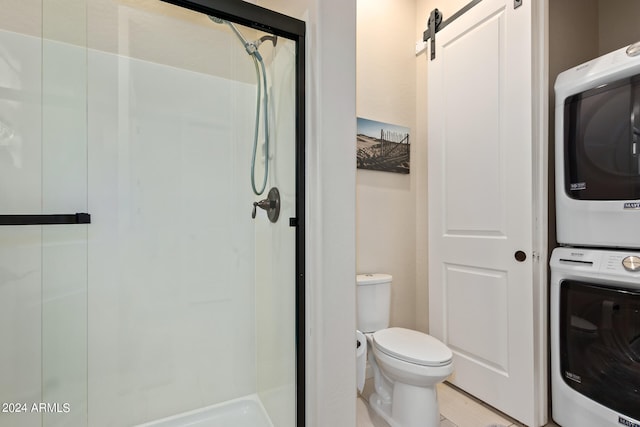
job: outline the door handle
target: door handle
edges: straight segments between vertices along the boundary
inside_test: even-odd
[[[523,262],[525,261],[527,257],[525,252],[520,250],[519,250],[514,253],[514,258],[519,262]]]
[[[68,224],[87,224],[91,223],[91,216],[87,213],[78,213],[74,214],[63,214],[45,215],[37,214],[33,215],[29,214],[7,215],[0,215],[0,226],[29,225],[45,225]]]

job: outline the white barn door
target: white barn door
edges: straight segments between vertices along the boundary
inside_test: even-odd
[[[526,0],[515,10],[513,0],[483,0],[436,34],[436,58],[428,62],[428,103],[429,303],[430,333],[445,342],[454,352],[454,373],[450,382],[529,426],[541,422],[536,386],[534,334],[532,163],[532,0]]]

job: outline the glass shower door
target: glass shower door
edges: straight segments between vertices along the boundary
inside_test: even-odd
[[[87,183],[85,1],[65,2],[64,9],[56,0],[43,2],[23,2],[20,7],[4,8],[0,22],[0,224],[0,307],[0,403],[0,427],[60,426],[86,426],[87,390],[87,251],[88,215],[75,215],[87,213]]]
[[[223,425],[242,425],[241,418],[258,414],[262,422],[243,421],[250,426],[294,427],[296,412],[295,229],[288,220],[296,215],[296,180],[295,43],[283,38],[275,39],[271,34],[162,2],[121,1],[88,10],[89,207],[94,218],[89,235],[89,424],[93,427],[117,425],[182,425],[219,416],[237,417]],[[253,203],[266,198],[272,186],[280,189],[280,218],[273,224],[261,208],[252,219]],[[263,63],[255,62],[240,38],[257,43]],[[265,142],[265,116],[269,122],[269,146]],[[268,115],[263,109],[265,92],[269,94]],[[267,84],[255,73],[265,68]],[[265,191],[257,196],[252,189],[259,189],[265,184]],[[244,405],[252,410],[232,411]]]
[[[12,227],[0,227],[0,340],[3,344],[0,353],[0,403],[0,427],[27,427],[40,425],[40,415],[26,411],[25,405],[41,401],[41,228],[36,226]],[[15,33],[19,28],[11,28],[9,32],[4,25],[0,34],[0,117],[0,211],[1,215],[41,212],[41,170],[40,166],[41,134],[41,50],[39,37]],[[35,70],[29,74],[20,73],[22,69]]]
[[[289,38],[278,39],[256,27],[238,25],[237,31],[260,46],[268,81],[261,94],[269,93],[269,149],[265,144],[264,117],[261,121],[254,165],[251,161],[256,117],[257,82],[253,61],[227,22],[159,1],[63,0],[25,0],[6,7],[0,0],[0,221],[0,281],[0,427],[159,425],[165,417],[186,416],[195,409],[205,417],[221,408],[241,407],[236,416],[248,415],[242,405],[256,404],[266,425],[291,427],[303,416],[299,397],[301,346],[296,346],[299,299],[297,292],[300,234],[299,186],[300,134],[296,72],[298,46]],[[272,186],[281,191],[280,218],[273,224],[261,209],[251,218],[253,203],[265,198]],[[253,194],[250,176],[253,170],[259,188],[268,163],[269,171],[264,194]]]
[[[42,213],[65,214],[88,213],[88,192],[87,81],[87,33],[86,22],[87,0],[55,1],[42,1],[43,12],[42,77]],[[90,224],[42,225],[42,404],[43,426],[87,426],[88,330],[87,320],[88,276],[87,252]],[[80,221],[90,221],[86,216]]]

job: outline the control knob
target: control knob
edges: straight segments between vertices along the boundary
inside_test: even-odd
[[[622,260],[622,264],[624,268],[628,271],[634,272],[640,270],[640,257],[636,256],[627,256]]]

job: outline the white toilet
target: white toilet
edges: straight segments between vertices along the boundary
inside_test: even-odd
[[[435,385],[442,382],[453,372],[452,353],[448,347],[435,338],[417,331],[401,328],[388,328],[392,276],[385,274],[363,274],[357,276],[357,328],[367,336],[368,359],[374,374],[375,392],[369,397],[369,405],[392,427],[436,427],[440,425],[440,419]]]

